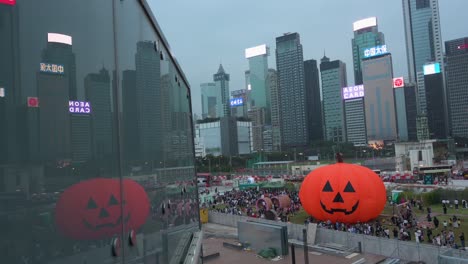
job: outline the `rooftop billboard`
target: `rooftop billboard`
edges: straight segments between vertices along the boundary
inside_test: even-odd
[[[344,87],[342,90],[343,99],[345,100],[359,98],[364,97],[364,85],[358,85],[356,86]]]
[[[248,58],[246,59],[253,57],[267,54],[268,52],[266,44],[265,44],[254,47],[250,48],[249,48],[245,50],[245,58]]]
[[[375,17],[370,17],[365,19],[359,20],[353,23],[353,31],[358,31],[358,30],[374,26],[377,26],[377,18]]]

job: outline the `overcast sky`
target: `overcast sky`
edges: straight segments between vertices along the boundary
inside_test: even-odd
[[[359,19],[376,16],[378,20],[379,31],[384,33],[388,50],[393,54],[394,76],[407,76],[407,65],[404,38],[404,31],[401,0],[296,0],[290,1],[268,0],[175,0],[169,1],[159,0],[148,0],[161,27],[192,88],[193,111],[201,114],[200,83],[211,81],[221,62],[231,78],[230,91],[244,88],[244,71],[248,69],[248,62],[244,57],[244,49],[265,43],[270,46],[269,68],[275,68],[275,38],[287,32],[296,32],[300,34],[304,52],[304,60],[311,59],[320,60],[325,50],[327,57],[333,60],[340,59],[347,64],[348,84],[353,85],[351,40],[353,36],[352,23]],[[468,9],[468,0],[439,0],[442,37],[444,41],[462,37],[468,37],[468,28],[463,17]]]

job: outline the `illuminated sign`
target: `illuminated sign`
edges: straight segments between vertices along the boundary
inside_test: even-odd
[[[248,84],[248,90],[251,90],[251,84]]]
[[[399,88],[404,87],[404,79],[403,77],[399,77],[397,78],[393,78],[393,88]]]
[[[60,64],[41,63],[40,63],[40,72],[47,73],[60,74],[64,74],[64,66]]]
[[[468,44],[462,44],[464,45],[457,46],[457,49],[468,49]]]
[[[370,57],[377,56],[381,55],[386,54],[388,53],[386,45],[380,45],[382,46],[378,46],[370,48],[364,50],[364,58],[368,58]]]
[[[0,0],[0,4],[5,4],[14,6],[16,4],[16,0]]]
[[[232,98],[234,99],[230,99],[230,103],[231,107],[242,106],[243,104],[243,98]]]
[[[264,55],[268,53],[268,49],[266,45],[267,44],[265,44],[254,47],[250,48],[249,48],[245,50],[245,58],[249,58],[261,55]]]
[[[56,33],[48,33],[48,42],[60,43],[70,45],[72,45],[72,37],[67,35]]]
[[[246,94],[246,90],[245,89],[241,89],[239,90],[235,90],[231,92],[231,96],[236,97],[244,96]]]
[[[345,100],[359,98],[364,97],[364,85],[358,85],[356,86],[344,87],[342,91],[344,101]]]
[[[358,30],[374,26],[378,25],[377,24],[377,18],[375,17],[372,17],[364,19],[354,22],[353,25],[353,31],[358,31]]]
[[[429,75],[439,73],[441,72],[440,68],[440,64],[438,63],[435,63],[433,64],[424,65],[423,67],[423,71],[424,75]]]
[[[3,97],[1,98],[5,97],[5,89],[1,87],[0,88],[0,97]]]
[[[36,97],[27,97],[27,106],[33,108],[35,108],[39,107],[39,99]]]
[[[70,113],[79,114],[90,114],[91,112],[91,107],[89,102],[79,101],[69,101],[69,111]]]

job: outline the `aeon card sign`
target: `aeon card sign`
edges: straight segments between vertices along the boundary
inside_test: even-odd
[[[356,86],[344,87],[342,91],[343,99],[345,100],[359,98],[364,97],[364,86],[362,85],[358,85]]]
[[[81,101],[69,101],[69,111],[70,113],[79,114],[90,114],[91,112],[91,107],[89,102]]]
[[[5,4],[14,6],[15,4],[16,6],[16,0],[0,0],[0,4]]]

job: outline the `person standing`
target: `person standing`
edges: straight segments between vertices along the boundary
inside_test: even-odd
[[[447,207],[446,203],[443,203],[443,210],[444,214],[447,214]]]
[[[432,233],[432,229],[430,228],[428,228],[427,232],[426,232],[429,244],[432,240],[432,237],[431,239]]]
[[[439,221],[437,217],[435,216],[434,215],[433,221],[436,228],[437,229],[439,225]]]
[[[458,199],[456,199],[454,200],[455,208],[457,211],[458,209],[459,203]]]
[[[459,238],[461,243],[462,250],[465,250],[465,239],[464,232],[461,232],[460,236],[459,234]]]

